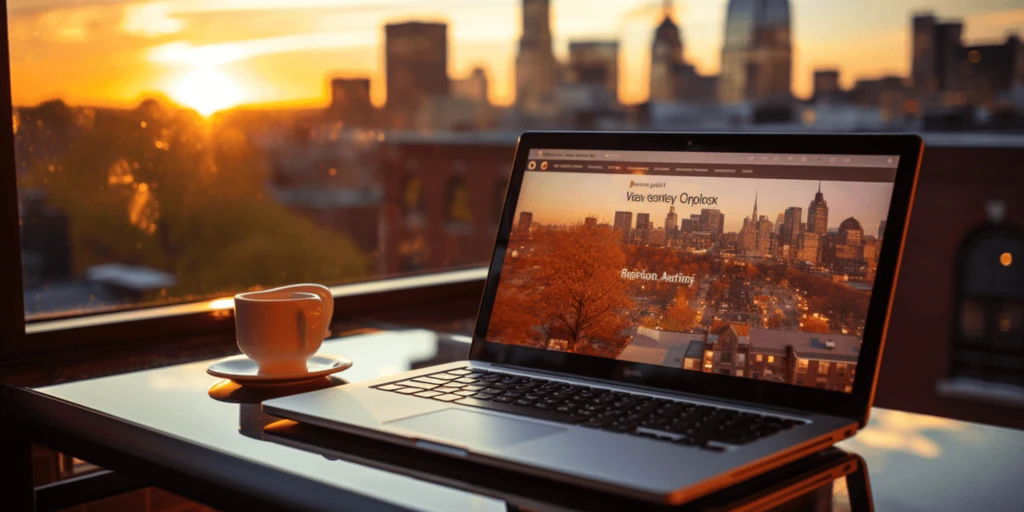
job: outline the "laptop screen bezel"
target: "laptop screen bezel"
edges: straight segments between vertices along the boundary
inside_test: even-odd
[[[915,135],[708,134],[581,132],[525,132],[519,140],[470,351],[470,359],[701,395],[854,418],[864,422],[872,401],[897,275],[923,147],[921,139]],[[850,393],[647,364],[486,341],[487,328],[512,227],[530,149],[578,149],[658,151],[698,151],[702,152],[873,155],[891,155],[899,157],[889,211],[853,387]]]

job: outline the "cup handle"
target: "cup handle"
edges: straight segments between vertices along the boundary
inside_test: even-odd
[[[311,293],[318,296],[321,301],[324,315],[326,321],[321,332],[321,339],[325,338],[330,334],[329,329],[334,310],[334,301],[332,293],[327,287],[317,284],[297,284],[280,287],[274,290],[287,290],[291,291]]]
[[[311,343],[321,343],[324,338],[324,333],[330,323],[329,309],[322,299],[314,294],[309,293],[309,298],[315,300],[303,301],[298,313],[297,319],[299,332],[304,333],[302,341],[302,350],[306,351]]]

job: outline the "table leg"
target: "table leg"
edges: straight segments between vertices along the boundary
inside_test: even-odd
[[[35,496],[34,489],[31,444],[26,440],[0,431],[0,458],[9,472],[5,472],[8,476],[0,479],[0,494],[3,498],[3,505],[6,510],[29,511],[35,511]]]

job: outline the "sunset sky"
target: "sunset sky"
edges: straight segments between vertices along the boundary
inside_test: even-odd
[[[374,103],[384,103],[383,24],[414,20],[444,21],[449,24],[449,75],[453,78],[466,77],[474,66],[483,66],[490,78],[490,99],[497,104],[510,104],[516,43],[521,30],[519,0],[173,0],[143,1],[101,0],[8,0],[13,92],[16,105],[30,105],[58,97],[70,103],[103,106],[132,106],[146,96],[164,95],[197,109],[210,111],[239,104],[322,105],[326,102],[326,83],[329,76],[370,77]],[[813,68],[840,67],[844,84],[850,85],[855,79],[909,73],[909,19],[914,12],[930,10],[944,18],[963,17],[966,41],[1003,41],[1009,30],[1024,32],[1024,0],[863,0],[859,1],[791,0],[794,50],[794,93],[807,96]],[[647,97],[650,48],[654,28],[660,20],[661,0],[551,0],[555,54],[564,59],[569,40],[614,39],[620,42],[620,98],[627,103],[643,101]],[[718,71],[727,0],[676,1],[674,17],[682,26],[686,59],[707,75]]]
[[[516,212],[533,212],[533,222],[543,224],[570,224],[582,222],[587,216],[596,216],[599,223],[613,224],[615,211],[633,211],[633,227],[638,213],[648,213],[656,228],[663,228],[670,204],[662,203],[638,203],[627,200],[626,191],[634,191],[644,195],[668,193],[677,196],[682,193],[718,197],[717,205],[711,206],[674,204],[678,218],[688,218],[692,214],[699,214],[702,208],[718,208],[725,216],[724,232],[738,232],[745,217],[751,216],[756,191],[758,199],[758,214],[765,216],[774,224],[779,213],[792,206],[802,207],[802,221],[806,223],[808,206],[818,189],[818,181],[710,177],[690,178],[657,176],[657,181],[666,181],[667,187],[657,189],[629,188],[629,183],[636,175],[592,174],[535,171],[525,173]],[[822,183],[822,192],[829,208],[828,228],[837,228],[844,219],[852,216],[861,223],[865,235],[877,235],[879,223],[886,218],[893,187],[891,183],[826,181]]]

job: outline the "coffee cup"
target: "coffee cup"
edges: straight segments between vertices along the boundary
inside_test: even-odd
[[[325,286],[311,284],[301,284],[281,287],[268,290],[238,294],[234,297],[235,311],[236,341],[241,352],[258,364],[259,374],[269,376],[307,373],[307,359],[318,351],[328,333],[334,307],[332,294]]]

